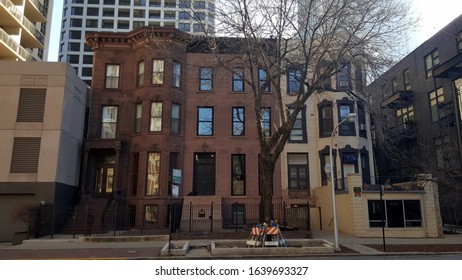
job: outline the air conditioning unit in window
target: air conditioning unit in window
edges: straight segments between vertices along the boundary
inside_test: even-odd
[[[360,124],[360,130],[365,131],[367,130],[367,128],[366,124]]]

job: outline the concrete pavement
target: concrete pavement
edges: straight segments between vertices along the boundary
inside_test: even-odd
[[[168,257],[161,256],[160,251],[168,241],[168,236],[158,236],[124,237],[126,238],[112,237],[86,239],[82,237],[73,239],[72,236],[60,235],[55,235],[53,239],[46,237],[38,239],[25,240],[23,244],[12,246],[11,243],[0,243],[0,259],[119,259],[163,259],[172,257]],[[378,251],[366,245],[382,244],[382,238],[359,238],[339,233],[339,244],[350,249],[354,255],[373,255],[390,254],[392,253]],[[386,245],[435,244],[462,244],[462,234],[450,234],[440,238],[386,238]],[[210,251],[211,239],[199,239],[197,240],[190,240],[190,248],[186,256],[179,256],[174,258],[193,259],[207,259],[212,258]],[[316,231],[312,233],[314,239],[322,239],[333,243],[333,232],[323,231]],[[349,253],[335,253],[336,256],[347,256]],[[231,258],[237,258],[240,256],[228,256]]]

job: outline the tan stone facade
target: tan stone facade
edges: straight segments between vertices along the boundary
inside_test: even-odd
[[[412,238],[441,237],[443,233],[438,198],[438,185],[428,174],[417,181],[392,186],[383,190],[382,201],[380,199],[380,186],[371,187],[362,185],[360,174],[353,174],[348,176],[348,187],[346,192],[338,193],[336,198],[337,206],[337,215],[339,223],[339,231],[358,237],[383,237],[380,216],[378,214],[378,220],[374,220],[372,204],[380,205],[383,201],[386,209],[385,220],[385,237],[407,237]],[[317,214],[312,215],[312,224],[314,228],[325,230],[333,230],[332,194],[331,186],[315,189],[314,200]],[[416,209],[421,213],[412,213],[412,209],[405,204],[411,204],[420,205]],[[403,211],[403,215],[391,212],[397,209],[393,205],[398,205]],[[403,218],[401,226],[399,221],[397,217]]]
[[[0,140],[2,144],[0,151],[2,158],[0,162],[0,196],[1,218],[0,240],[11,240],[14,231],[24,230],[24,226],[19,223],[12,223],[12,215],[19,207],[33,204],[48,203],[69,205],[73,202],[79,186],[80,162],[83,137],[87,90],[87,86],[77,77],[72,68],[65,63],[27,62],[0,61],[0,102],[1,106],[0,115],[2,119],[0,126]]]

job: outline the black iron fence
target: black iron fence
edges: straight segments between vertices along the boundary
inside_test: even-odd
[[[146,208],[138,210],[131,205],[126,205],[116,202],[110,210],[98,211],[87,205],[78,205],[73,207],[54,205],[43,205],[31,211],[31,223],[29,236],[41,237],[46,236],[53,238],[55,234],[60,234],[91,236],[124,236],[147,235],[165,235],[171,233],[207,233],[225,231],[247,231],[256,224],[260,222],[259,215],[259,204],[232,203],[228,204],[186,204],[174,203],[153,208]],[[283,230],[310,230],[309,207],[291,207],[286,203],[273,204],[273,219],[280,225]]]

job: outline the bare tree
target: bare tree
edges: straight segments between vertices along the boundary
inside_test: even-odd
[[[348,63],[366,68],[372,73],[383,69],[389,65],[396,50],[393,46],[399,46],[405,32],[411,28],[415,27],[416,21],[409,17],[411,7],[403,1],[390,0],[216,0],[215,9],[216,31],[206,34],[209,48],[216,56],[217,64],[242,78],[253,94],[254,111],[257,116],[256,126],[260,145],[260,153],[261,219],[267,222],[271,220],[273,175],[277,160],[282,152],[299,113],[310,96],[323,87],[323,82],[335,75]],[[280,122],[271,124],[272,133],[267,133],[265,109],[268,105],[267,90],[270,86],[272,94],[276,95]],[[286,84],[287,74],[298,86],[297,90],[291,93],[293,100],[288,111],[283,102],[283,96],[286,92]],[[245,74],[233,72],[233,65],[241,65],[246,69]]]

